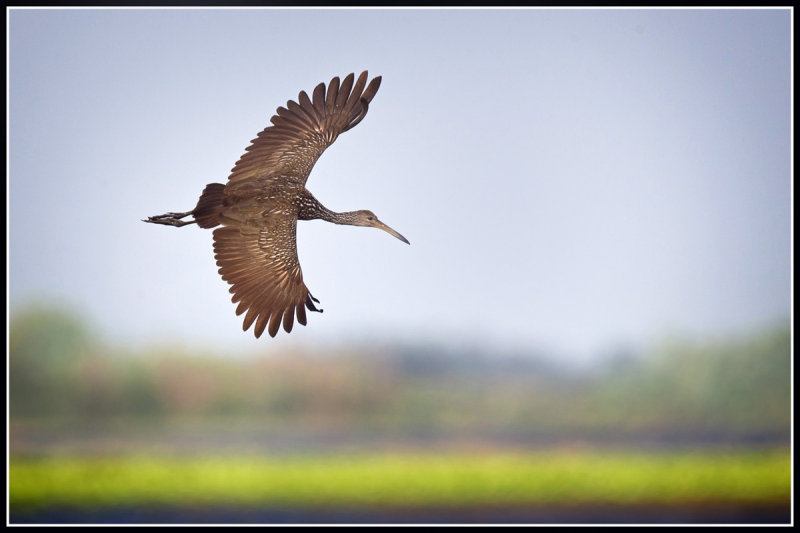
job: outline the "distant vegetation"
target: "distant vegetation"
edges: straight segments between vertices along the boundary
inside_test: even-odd
[[[66,312],[48,308],[32,308],[13,316],[10,325],[10,411],[12,423],[36,420],[99,420],[126,417],[142,419],[212,418],[269,420],[273,423],[363,429],[391,434],[427,434],[439,432],[580,435],[589,437],[655,435],[662,437],[727,435],[732,439],[766,439],[775,444],[790,441],[790,330],[787,325],[749,337],[716,342],[668,342],[645,356],[612,359],[593,371],[566,371],[549,359],[524,356],[454,352],[436,348],[380,346],[321,354],[298,352],[247,359],[165,351],[131,354],[101,343],[80,319]]]
[[[70,457],[18,459],[10,464],[11,508],[59,506],[115,507],[140,505],[345,506],[398,506],[412,508],[427,506],[545,505],[599,503],[633,504],[720,503],[731,505],[790,501],[790,454],[788,448],[779,450],[691,453],[663,453],[574,451],[566,450],[529,453],[453,454],[424,453],[408,454],[389,453],[279,456],[260,456]]]
[[[458,509],[457,522],[482,520],[474,516],[505,517],[505,509],[564,508],[572,521],[583,521],[593,509],[609,507],[628,523],[636,510],[657,508],[665,521],[686,522],[710,505],[720,511],[715,521],[737,522],[745,511],[755,522],[785,522],[790,512],[790,331],[787,325],[750,337],[714,342],[670,342],[647,354],[618,355],[588,370],[568,369],[552,358],[411,346],[356,347],[323,353],[291,352],[252,357],[158,349],[136,353],[102,343],[84,322],[69,312],[40,306],[14,315],[10,324],[10,440],[9,497],[11,520],[34,522],[145,522],[157,511],[174,520],[222,522],[245,520],[251,510],[294,509],[294,521],[305,521],[308,509],[387,510],[419,522],[421,509]],[[328,520],[349,522],[346,512]],[[259,521],[273,522],[269,511]]]

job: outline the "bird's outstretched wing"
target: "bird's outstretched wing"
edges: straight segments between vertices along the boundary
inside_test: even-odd
[[[286,107],[278,107],[277,114],[271,117],[272,124],[259,133],[233,168],[227,184],[229,192],[246,185],[252,187],[271,178],[291,179],[304,185],[314,165],[324,150],[334,142],[339,134],[355,126],[366,114],[369,102],[373,99],[380,85],[381,77],[374,77],[367,86],[368,71],[363,71],[354,84],[354,74],[347,75],[341,83],[338,77],[334,77],[327,87],[322,82],[314,88],[311,99],[304,91],[299,92],[298,102],[288,101]]]
[[[305,305],[312,311],[317,311],[313,299],[303,281],[296,248],[296,217],[281,214],[265,217],[263,225],[224,226],[213,231],[214,251],[222,278],[232,285],[230,292],[234,295],[231,301],[239,303],[235,314],[240,315],[246,311],[243,327],[245,331],[255,322],[254,334],[258,339],[268,325],[268,333],[274,337],[282,324],[286,332],[291,332],[295,315],[299,324],[306,325]]]

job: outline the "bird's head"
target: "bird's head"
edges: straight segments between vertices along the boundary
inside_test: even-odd
[[[355,211],[354,225],[378,228],[392,235],[407,244],[411,243],[399,233],[380,221],[372,211],[367,210]]]

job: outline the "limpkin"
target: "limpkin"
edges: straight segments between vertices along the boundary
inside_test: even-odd
[[[380,221],[372,211],[334,212],[322,205],[305,187],[312,168],[325,149],[342,133],[354,127],[364,118],[381,82],[381,76],[373,78],[367,86],[368,71],[363,71],[355,82],[353,72],[341,81],[335,76],[328,85],[321,83],[314,88],[311,98],[302,90],[296,102],[291,100],[270,119],[271,125],[261,131],[234,166],[226,184],[214,183],[206,185],[194,210],[149,217],[146,222],[180,227],[194,223],[203,228],[219,227],[212,232],[216,262],[223,279],[230,284],[237,315],[245,314],[243,325],[245,332],[253,323],[255,337],[259,338],[266,328],[273,338],[282,324],[286,332],[292,331],[295,315],[300,324],[307,325],[305,309],[321,312],[314,304],[319,302],[309,291],[304,282],[297,252],[296,229],[298,220],[321,219],[332,223],[379,228],[410,245],[403,236]],[[190,215],[193,220],[182,220]]]

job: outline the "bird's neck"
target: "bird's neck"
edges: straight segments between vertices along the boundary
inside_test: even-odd
[[[346,225],[356,225],[356,217],[357,213],[356,211],[348,212],[335,212],[328,209],[323,206],[319,206],[322,208],[319,212],[319,216],[315,217],[335,224]]]
[[[319,219],[336,224],[347,225],[352,225],[355,221],[357,211],[347,212],[336,212],[327,208],[318,201],[311,193],[306,190],[301,198],[298,216],[298,220],[308,220]]]
[[[323,220],[337,224],[344,225],[357,225],[357,217],[358,211],[353,211],[351,212],[330,212],[332,216],[325,218],[323,216]]]

